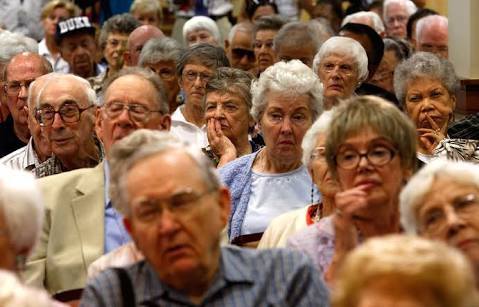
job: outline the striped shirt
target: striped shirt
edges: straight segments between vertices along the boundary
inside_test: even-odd
[[[25,170],[30,170],[39,165],[40,162],[36,153],[34,149],[33,143],[33,139],[31,136],[26,146],[22,147],[0,159],[0,163],[14,169]]]
[[[185,295],[161,282],[154,270],[147,262],[141,261],[125,269],[131,282],[137,306],[293,306],[329,306],[328,291],[318,272],[307,257],[294,251],[284,249],[268,250],[252,250],[229,246],[221,249],[220,267],[217,275],[200,305],[195,305]],[[80,306],[123,306],[120,280],[115,270],[108,269],[89,282],[83,294]]]

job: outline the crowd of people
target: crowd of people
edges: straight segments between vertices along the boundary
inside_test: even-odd
[[[39,16],[25,10],[20,0],[18,24],[5,17],[0,35],[0,290],[0,306],[206,306],[479,307],[479,145],[475,117],[456,120],[455,112],[459,83],[453,64],[448,59],[448,18],[426,7],[428,1],[240,0],[240,14],[232,14],[238,4],[227,0],[189,1],[133,0],[128,11],[116,13],[115,1],[104,1],[102,25],[76,0],[43,0]],[[165,5],[174,9],[175,23],[168,32],[163,24]]]

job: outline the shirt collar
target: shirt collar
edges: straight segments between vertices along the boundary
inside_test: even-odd
[[[108,161],[105,158],[104,160],[103,166],[104,174],[104,185],[105,189],[104,190],[105,208],[108,208],[106,207],[111,206],[111,200],[109,194],[110,174],[110,170]]]

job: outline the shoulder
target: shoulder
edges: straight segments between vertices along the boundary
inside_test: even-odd
[[[245,155],[230,162],[225,165],[218,170],[222,178],[231,176],[237,173],[239,169],[243,169],[248,166],[252,165],[252,163],[256,157],[257,153],[259,152],[255,152],[251,154]]]
[[[292,235],[288,241],[287,245],[290,246],[296,247],[300,249],[305,249],[316,248],[323,243],[328,239],[334,238],[334,230],[331,217],[326,217],[321,219],[318,223],[312,224]]]

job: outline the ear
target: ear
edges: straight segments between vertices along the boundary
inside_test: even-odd
[[[230,214],[231,199],[231,195],[229,190],[225,187],[223,186],[219,188],[219,204],[221,212],[221,217],[222,225],[225,226],[228,222],[228,218]]]
[[[100,108],[96,108],[95,113],[95,131],[98,138],[102,141],[103,141],[103,133],[102,135],[103,128],[102,130],[103,126],[102,109]]]
[[[131,58],[130,54],[128,50],[125,50],[123,54],[124,66],[131,66]]]
[[[160,130],[169,131],[171,127],[171,116],[168,114],[164,114],[166,115],[163,115],[161,120],[159,128]]]

